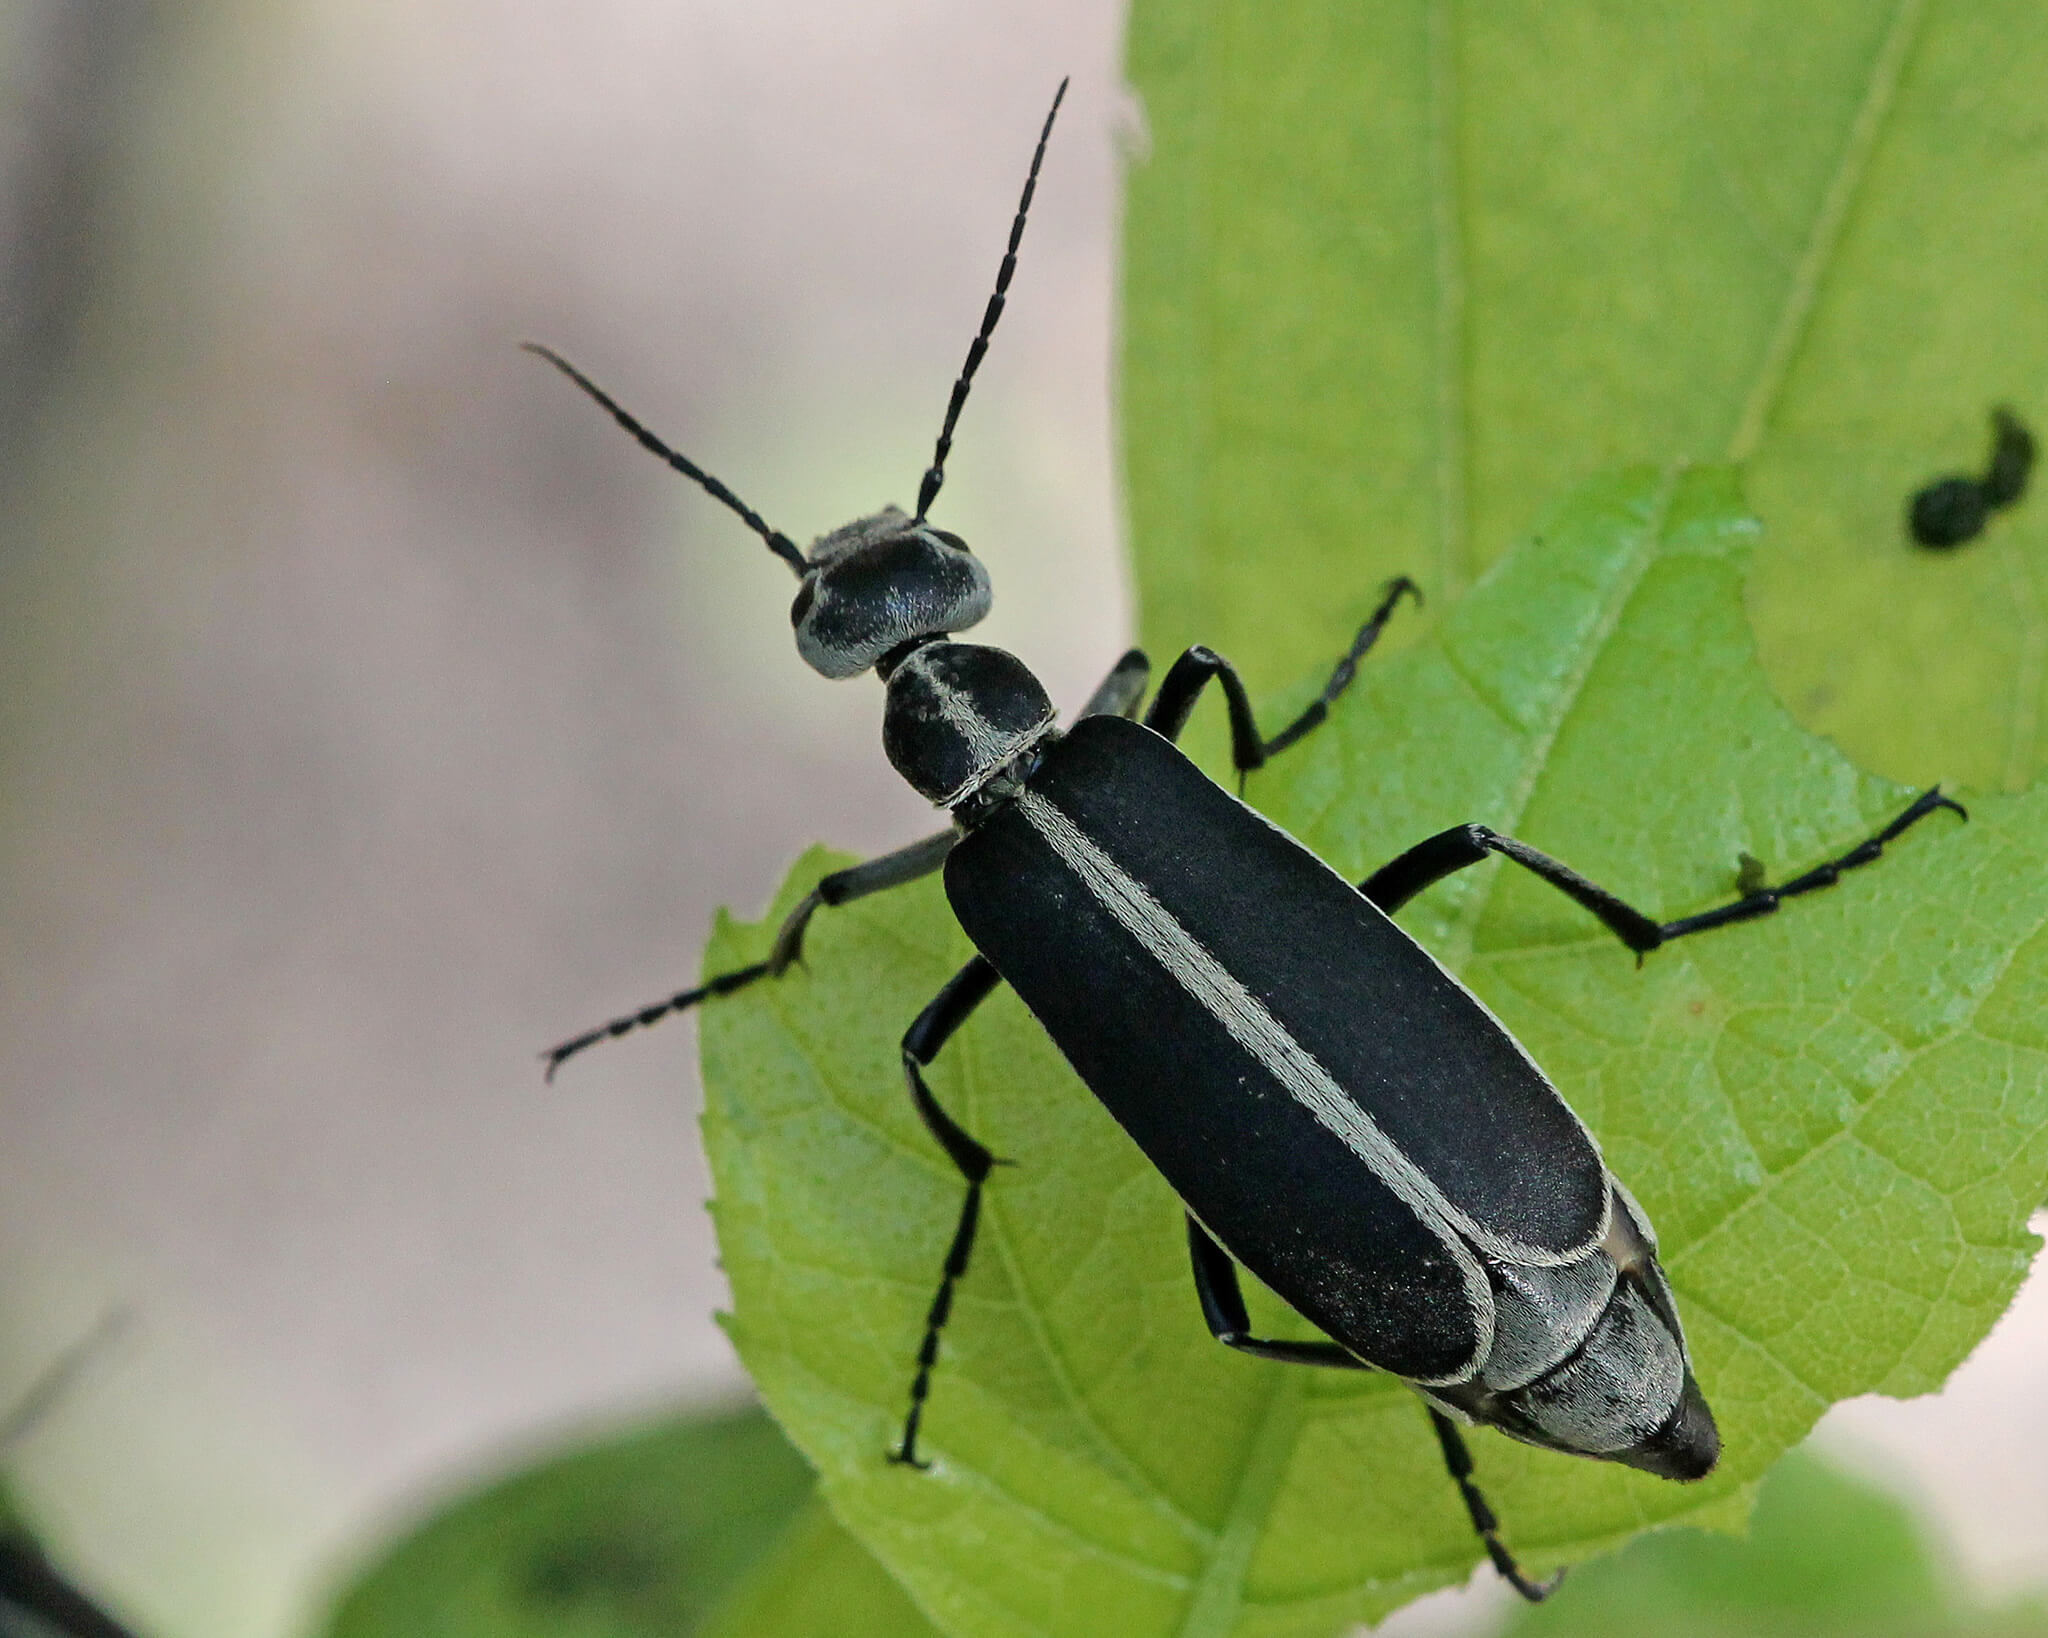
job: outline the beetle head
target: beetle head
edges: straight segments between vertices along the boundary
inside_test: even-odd
[[[892,505],[822,536],[812,547],[790,612],[800,656],[826,678],[847,678],[873,667],[887,652],[917,638],[943,635],[974,625],[988,613],[993,596],[989,574],[960,537],[912,519]]]

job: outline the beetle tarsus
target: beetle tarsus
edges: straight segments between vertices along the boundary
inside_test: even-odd
[[[1761,885],[1761,864],[1752,872],[1745,863],[1745,879],[1758,883],[1731,903],[1659,925],[1660,942],[1775,913],[1784,900],[1835,885],[1844,872],[1875,862],[1889,845],[1917,823],[1938,811],[1951,811],[1967,822],[1968,810],[1934,786],[1925,791],[1878,832],[1839,855],[1775,887]]]
[[[763,961],[717,976],[693,988],[679,992],[666,999],[621,1016],[563,1042],[541,1054],[545,1064],[544,1081],[551,1083],[564,1062],[597,1043],[652,1026],[677,1012],[691,1008],[708,999],[729,994],[777,971],[772,961]]]
[[[1411,597],[1419,609],[1425,600],[1419,586],[1405,574],[1390,580],[1379,605],[1356,632],[1350,648],[1337,662],[1322,692],[1296,719],[1261,745],[1264,759],[1284,751],[1324,723],[1331,708],[1353,683],[1360,663],[1376,643],[1403,596]]]
[[[950,827],[893,852],[826,875],[783,920],[767,960],[722,975],[574,1037],[543,1053],[545,1079],[551,1082],[564,1061],[602,1041],[651,1026],[674,1013],[737,990],[761,978],[778,978],[802,960],[804,937],[811,919],[820,908],[835,907],[921,878],[939,869],[957,837]]]
[[[1338,660],[1321,694],[1290,723],[1269,739],[1260,733],[1246,688],[1231,662],[1202,644],[1190,647],[1173,663],[1145,719],[1145,724],[1171,741],[1177,741],[1205,687],[1213,680],[1224,689],[1232,737],[1233,765],[1238,777],[1238,793],[1242,798],[1247,774],[1262,768],[1271,757],[1298,743],[1327,720],[1331,708],[1355,680],[1359,664],[1376,643],[1403,595],[1422,601],[1420,589],[1406,575],[1391,580],[1378,606],[1358,629],[1347,652]]]
[[[890,1454],[893,1461],[923,1470],[930,1465],[916,1457],[915,1446],[929,1392],[932,1373],[938,1358],[941,1334],[950,1316],[956,1284],[967,1270],[976,1233],[983,1182],[978,1178],[970,1183],[949,1251],[939,1287],[928,1312],[924,1335],[919,1347],[903,1437],[896,1451]]]
[[[1431,1406],[1428,1410],[1448,1471],[1464,1502],[1472,1524],[1497,1572],[1525,1599],[1533,1603],[1545,1600],[1563,1579],[1563,1570],[1542,1582],[1530,1580],[1499,1536],[1499,1521],[1476,1484],[1472,1459],[1459,1431],[1450,1418]]]

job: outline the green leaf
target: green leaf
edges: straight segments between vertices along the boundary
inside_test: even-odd
[[[1126,211],[1121,408],[1145,642],[1158,655],[1201,640],[1232,656],[1262,688],[1291,681],[1304,655],[1336,650],[1381,579],[1411,572],[1442,607],[1568,490],[1620,460],[1743,460],[1772,541],[1749,592],[1767,666],[1800,718],[1893,778],[2018,787],[2048,764],[2048,507],[2038,493],[1957,554],[1920,553],[1902,530],[1907,496],[1936,475],[1983,466],[1988,408],[2003,400],[2048,431],[2048,211],[2048,12],[2026,0],[1729,0],[1715,5],[1137,0],[1130,25],[1129,70],[1146,103],[1151,156],[1131,170]]]
[[[346,1591],[327,1630],[331,1638],[702,1638],[863,1638],[914,1638],[928,1629],[886,1573],[839,1529],[813,1494],[810,1471],[765,1415],[749,1411],[687,1416],[554,1457],[448,1505],[388,1552]]]
[[[2048,1634],[2048,1610],[2033,1602],[1994,1612],[1972,1607],[1904,1505],[1877,1486],[1849,1477],[1802,1451],[1781,1462],[1761,1485],[1747,1540],[1734,1540],[1692,1532],[1657,1533],[1572,1576],[1548,1604],[1516,1611],[1500,1638],[1639,1638],[1647,1632],[1666,1638],[1957,1638]]]
[[[748,1574],[701,1629],[701,1638],[903,1638],[930,1638],[934,1631],[898,1585],[832,1515],[825,1503],[814,1495],[806,1501],[774,1551]]]
[[[1228,1353],[1207,1336],[1190,1289],[1176,1202],[1011,996],[1000,991],[938,1060],[935,1093],[1002,1156],[933,1385],[929,1475],[890,1465],[916,1348],[963,1189],[905,1098],[897,1053],[902,1030],[969,952],[930,881],[834,913],[814,927],[805,971],[712,1005],[703,1017],[707,1137],[737,1344],[769,1406],[818,1469],[832,1507],[950,1634],[1308,1635],[1332,1632],[1468,1573],[1478,1550],[1412,1393],[1389,1379],[1286,1368]],[[1969,826],[1937,815],[1870,868],[1766,921],[1702,936],[1637,963],[1575,906],[1519,872],[1471,870],[1423,898],[1403,920],[1509,1024],[1559,1082],[1655,1220],[1726,1449],[1721,1471],[1695,1488],[1478,1435],[1474,1453],[1513,1543],[1535,1569],[1588,1556],[1652,1524],[1739,1519],[1748,1486],[1839,1397],[1932,1389],[2003,1310],[2035,1247],[2025,1219],[2048,1185],[2047,794],[1981,801]],[[1439,827],[1479,819],[1553,852],[1654,914],[1676,917],[1729,897],[1744,852],[1780,881],[1866,837],[1910,799],[1791,724],[1756,667],[1740,597],[1754,529],[1726,472],[1629,471],[1592,484],[1402,657],[1371,664],[1323,731],[1254,783],[1253,797],[1353,879]],[[765,953],[775,917],[716,936],[706,970],[726,970]],[[817,852],[786,883],[777,914],[835,861]]]

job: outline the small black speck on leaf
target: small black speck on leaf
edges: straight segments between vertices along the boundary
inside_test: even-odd
[[[2015,505],[2024,494],[2037,448],[2032,434],[2010,409],[2000,405],[1992,411],[1993,449],[1983,478],[1955,475],[1936,480],[1913,494],[1908,509],[1908,526],[1914,540],[1925,548],[1947,551],[1981,534],[1992,513]]]

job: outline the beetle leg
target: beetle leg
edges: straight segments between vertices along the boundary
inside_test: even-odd
[[[1479,824],[1466,824],[1440,832],[1404,852],[1359,885],[1359,892],[1389,916],[1430,886],[1496,853],[1509,857],[1584,906],[1639,955],[1657,947],[1665,937],[1658,923],[1566,866],[1533,848]]]
[[[955,1285],[967,1270],[977,1228],[982,1188],[996,1160],[991,1151],[951,1118],[929,1090],[921,1072],[1000,981],[995,967],[978,955],[957,972],[903,1036],[902,1059],[911,1095],[921,1119],[969,1184],[920,1345],[902,1440],[889,1459],[918,1468],[929,1466],[916,1455],[916,1441],[938,1351],[940,1334],[949,1317]]]
[[[1391,582],[1379,606],[1357,631],[1349,649],[1336,665],[1321,694],[1297,718],[1270,739],[1261,737],[1245,686],[1228,660],[1200,644],[1185,651],[1170,669],[1146,718],[1146,725],[1176,741],[1203,690],[1211,680],[1219,681],[1225,692],[1231,727],[1234,766],[1241,776],[1262,766],[1268,758],[1288,748],[1325,721],[1330,707],[1354,681],[1358,665],[1377,640],[1403,595],[1422,596],[1413,582],[1403,575]]]
[[[1497,852],[1524,867],[1589,910],[1639,957],[1676,938],[1774,913],[1783,900],[1836,884],[1843,871],[1874,862],[1888,844],[1931,813],[1945,808],[1967,819],[1967,811],[1937,788],[1930,788],[1878,832],[1842,854],[1776,887],[1755,886],[1731,903],[1661,924],[1565,865],[1526,844],[1476,824],[1453,827],[1407,850],[1360,885],[1360,892],[1389,915],[1436,882]]]
[[[1249,1321],[1235,1263],[1226,1252],[1191,1215],[1187,1216],[1187,1231],[1195,1286],[1205,1320],[1215,1339],[1226,1346],[1258,1357],[1292,1363],[1362,1370],[1373,1369],[1333,1341],[1296,1341],[1261,1339],[1249,1336]]]
[[[563,1062],[598,1042],[653,1025],[669,1015],[743,988],[759,979],[777,977],[801,959],[803,939],[811,916],[821,907],[840,905],[916,880],[939,869],[959,834],[950,828],[878,858],[826,875],[784,919],[768,959],[725,973],[567,1040],[541,1054],[546,1061],[545,1078],[551,1081]]]
[[[1412,596],[1419,607],[1423,593],[1405,574],[1391,581],[1380,605],[1356,633],[1349,651],[1338,661],[1321,694],[1295,720],[1265,743],[1262,750],[1269,757],[1289,747],[1325,722],[1329,709],[1354,680],[1357,666],[1378,639],[1403,594]]]
[[[1749,889],[1729,904],[1663,924],[1659,929],[1664,941],[1773,913],[1783,900],[1835,884],[1843,871],[1868,864],[1880,857],[1886,845],[1922,819],[1944,808],[1968,820],[1967,810],[1935,787],[1926,791],[1881,830],[1838,857],[1813,868],[1774,888],[1760,884],[1738,883]]]
[[[1211,680],[1220,681],[1225,693],[1231,732],[1233,763],[1240,775],[1264,765],[1265,750],[1245,687],[1229,660],[1200,644],[1185,650],[1172,665],[1143,721],[1170,741],[1177,741],[1201,693]]]
[[[958,838],[958,830],[948,828],[886,855],[825,875],[783,921],[768,959],[766,976],[779,976],[791,965],[801,960],[803,939],[810,918],[820,907],[835,907],[917,880],[940,869]]]
[[[1564,1577],[1562,1570],[1544,1582],[1530,1581],[1499,1537],[1499,1522],[1475,1482],[1473,1462],[1461,1434],[1451,1419],[1432,1406],[1427,1407],[1449,1472],[1464,1501],[1472,1523],[1498,1573],[1526,1600],[1539,1603],[1555,1590]]]
[[[1134,716],[1145,692],[1150,672],[1149,659],[1141,649],[1132,648],[1123,655],[1077,714],[1077,719],[1100,715]]]
[[[1233,1349],[1281,1362],[1364,1370],[1374,1369],[1332,1341],[1289,1341],[1252,1338],[1235,1262],[1190,1213],[1186,1220],[1194,1280],[1204,1317],[1216,1340]],[[1526,1599],[1539,1602],[1554,1589],[1562,1575],[1541,1583],[1530,1581],[1499,1537],[1499,1522],[1475,1482],[1472,1458],[1454,1424],[1434,1407],[1426,1407],[1434,1425],[1450,1476],[1460,1492],[1474,1528],[1498,1572]]]

